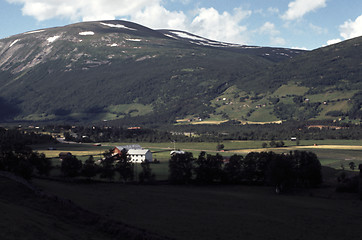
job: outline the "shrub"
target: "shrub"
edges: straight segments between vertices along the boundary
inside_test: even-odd
[[[70,155],[71,156],[66,156],[62,161],[61,166],[61,170],[64,176],[67,177],[74,177],[78,176],[82,167],[82,162],[79,160],[74,156]]]

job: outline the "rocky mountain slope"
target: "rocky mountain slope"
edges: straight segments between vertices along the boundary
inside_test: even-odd
[[[238,120],[263,121],[298,118],[298,111],[286,115],[279,114],[281,103],[294,103],[286,95],[304,98],[314,87],[314,81],[309,79],[308,71],[316,72],[328,69],[328,60],[322,68],[316,67],[315,62],[320,62],[319,58],[327,55],[331,57],[330,61],[337,61],[331,73],[340,71],[340,62],[349,65],[348,71],[354,80],[360,73],[353,57],[354,64],[347,63],[351,56],[344,56],[345,51],[327,48],[311,52],[291,49],[246,46],[224,43],[211,40],[185,32],[173,30],[153,30],[134,23],[123,21],[99,21],[79,23],[61,27],[31,31],[0,40],[0,115],[2,120],[61,121],[82,121],[117,120],[126,123],[157,121],[172,122],[178,119],[207,118],[219,120],[233,119]],[[357,93],[358,79],[350,94],[352,99]],[[310,116],[312,118],[320,115],[321,110],[316,109]],[[283,86],[288,88],[280,95],[276,91]],[[349,53],[358,59],[355,49]],[[297,70],[303,75],[291,75]],[[341,59],[332,60],[338,55]],[[313,68],[305,69],[308,64]],[[288,92],[296,89],[297,93]],[[347,45],[348,50],[354,46]],[[316,84],[322,85],[319,80]]]

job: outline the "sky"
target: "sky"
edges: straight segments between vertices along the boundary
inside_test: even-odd
[[[99,20],[125,20],[132,21],[153,29],[169,29],[186,31],[209,39],[246,45],[280,47],[306,49],[310,50],[325,46],[362,35],[362,0],[356,0],[222,0],[0,0],[0,39],[20,33],[45,28],[61,26],[77,22]]]

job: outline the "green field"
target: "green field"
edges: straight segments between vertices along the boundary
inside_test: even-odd
[[[235,154],[239,154],[244,156],[248,153],[254,151],[273,151],[277,153],[287,153],[294,150],[304,150],[316,153],[322,165],[338,169],[342,169],[342,165],[345,169],[349,169],[349,163],[353,161],[357,166],[362,163],[362,140],[301,140],[299,146],[296,146],[296,142],[289,141],[285,141],[285,147],[281,148],[262,148],[262,143],[267,141],[225,141],[221,143],[225,145],[224,152],[216,151],[217,142],[185,142],[175,143],[171,142],[159,143],[139,143],[143,148],[150,149],[153,153],[153,159],[159,160],[161,164],[152,164],[151,167],[156,176],[156,180],[164,180],[168,178],[168,161],[170,158],[170,153],[174,148],[190,152],[197,158],[201,151],[205,151],[210,154],[214,154],[218,153],[226,157]],[[53,165],[59,165],[59,152],[69,151],[79,159],[84,161],[92,154],[96,160],[101,158],[103,152],[115,146],[132,144],[130,143],[105,143],[100,146],[94,146],[91,144],[55,144],[56,150],[47,150],[49,146],[44,145],[40,146],[33,146],[34,150],[45,153],[47,157],[53,158]]]
[[[292,82],[290,82],[287,84],[282,86],[276,90],[273,94],[275,96],[286,96],[290,94],[292,92],[293,94],[302,96],[309,90],[308,88],[303,86],[299,86]]]

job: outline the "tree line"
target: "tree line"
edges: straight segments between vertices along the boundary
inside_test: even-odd
[[[335,139],[361,139],[362,135],[362,124],[341,123],[330,121],[287,121],[280,124],[273,124],[255,125],[251,124],[241,125],[241,123],[237,121],[230,121],[219,125],[182,125],[170,127],[166,130],[178,132],[192,132],[201,137],[195,138],[188,138],[187,141],[196,141],[215,142],[225,140],[263,140],[267,141],[278,140],[290,140],[292,136],[300,140],[312,140]],[[309,126],[315,126],[319,125],[326,126],[323,128],[312,128]],[[340,127],[340,129],[336,129],[333,127]]]
[[[275,186],[280,192],[295,187],[315,187],[322,183],[321,165],[318,158],[314,153],[306,151],[294,151],[286,154],[279,154],[272,152],[251,152],[244,157],[240,155],[232,155],[224,164],[224,158],[219,154],[213,155],[202,152],[196,159],[190,151],[183,154],[176,154],[172,156],[169,162],[169,179],[171,183],[178,184],[188,184],[192,183],[205,184],[219,183],[230,184],[258,184]]]
[[[252,152],[244,156],[235,154],[225,161],[224,157],[219,154],[213,155],[202,151],[196,159],[190,151],[183,154],[174,154],[169,161],[169,182],[173,184],[215,184],[213,183],[230,184],[267,185],[274,186],[279,192],[286,191],[294,187],[315,187],[322,183],[321,165],[318,158],[314,153],[306,151],[295,151],[285,154],[279,154],[272,152]],[[137,176],[140,183],[155,183],[155,177],[149,163],[145,162],[140,164],[139,174],[137,171],[137,164],[132,163],[126,151],[118,155],[112,155],[111,150],[105,152],[103,159],[98,165],[91,156],[83,163],[74,156],[68,156],[63,159],[61,165],[61,171],[64,177],[71,178],[81,176],[91,179],[98,175],[99,177],[110,181],[114,180],[117,172],[119,180],[125,183],[134,181]]]
[[[289,121],[278,124],[252,125],[242,125],[237,121],[231,121],[218,125],[166,125],[162,127],[152,127],[152,126],[133,129],[129,129],[124,126],[74,126],[46,126],[41,130],[60,134],[64,132],[65,140],[79,142],[166,142],[170,141],[185,142],[215,142],[231,140],[263,140],[267,141],[286,140],[290,140],[293,136],[300,140],[347,139],[361,139],[362,133],[362,125],[343,123],[335,123],[331,121],[315,121],[311,122]],[[325,128],[310,128],[314,125],[321,125]],[[340,129],[334,129],[338,126]]]
[[[15,130],[7,130],[3,128],[0,128],[0,171],[7,171],[13,173],[26,179],[30,179],[33,174],[44,175],[48,175],[51,169],[51,161],[44,154],[40,154],[34,151],[29,147],[25,144],[29,144],[42,143],[52,141],[52,138],[49,136],[40,135],[33,133],[25,133]]]
[[[169,182],[175,184],[211,184],[215,183],[232,184],[259,184],[275,186],[280,191],[284,191],[296,186],[305,187],[313,187],[317,186],[322,182],[321,165],[317,157],[314,153],[305,151],[295,151],[285,154],[279,154],[272,152],[251,152],[244,157],[240,155],[234,155],[225,160],[220,154],[212,155],[202,151],[196,159],[192,153],[177,154],[173,155],[169,161]],[[139,165],[132,163],[130,158],[126,151],[116,155],[112,154],[112,149],[103,153],[104,157],[99,164],[95,162],[91,155],[84,163],[75,156],[69,155],[62,159],[60,169],[63,177],[68,178],[72,178],[81,176],[87,179],[91,179],[99,175],[99,177],[111,181],[114,179],[117,173],[122,182],[133,182],[136,176],[141,183],[151,183],[155,181],[155,174],[153,174],[149,163],[143,163]],[[48,176],[53,167],[50,160],[45,155],[34,152],[20,141],[10,140],[6,142],[6,135],[3,134],[0,146],[0,170],[11,172],[26,179],[30,179],[34,175]],[[139,174],[137,168],[139,166]]]
[[[75,156],[69,155],[63,158],[60,167],[63,177],[70,178],[78,177],[80,176],[90,180],[97,176],[103,179],[106,179],[110,181],[113,181],[117,173],[120,180],[124,183],[135,181],[135,176],[139,182],[144,183],[151,183],[155,181],[155,176],[152,172],[149,162],[144,162],[140,164],[140,171],[141,172],[137,173],[137,165],[132,162],[126,150],[122,150],[121,154],[113,155],[112,153],[112,149],[111,149],[103,154],[104,158],[98,163],[95,162],[93,156],[89,156],[89,157],[84,163]]]

